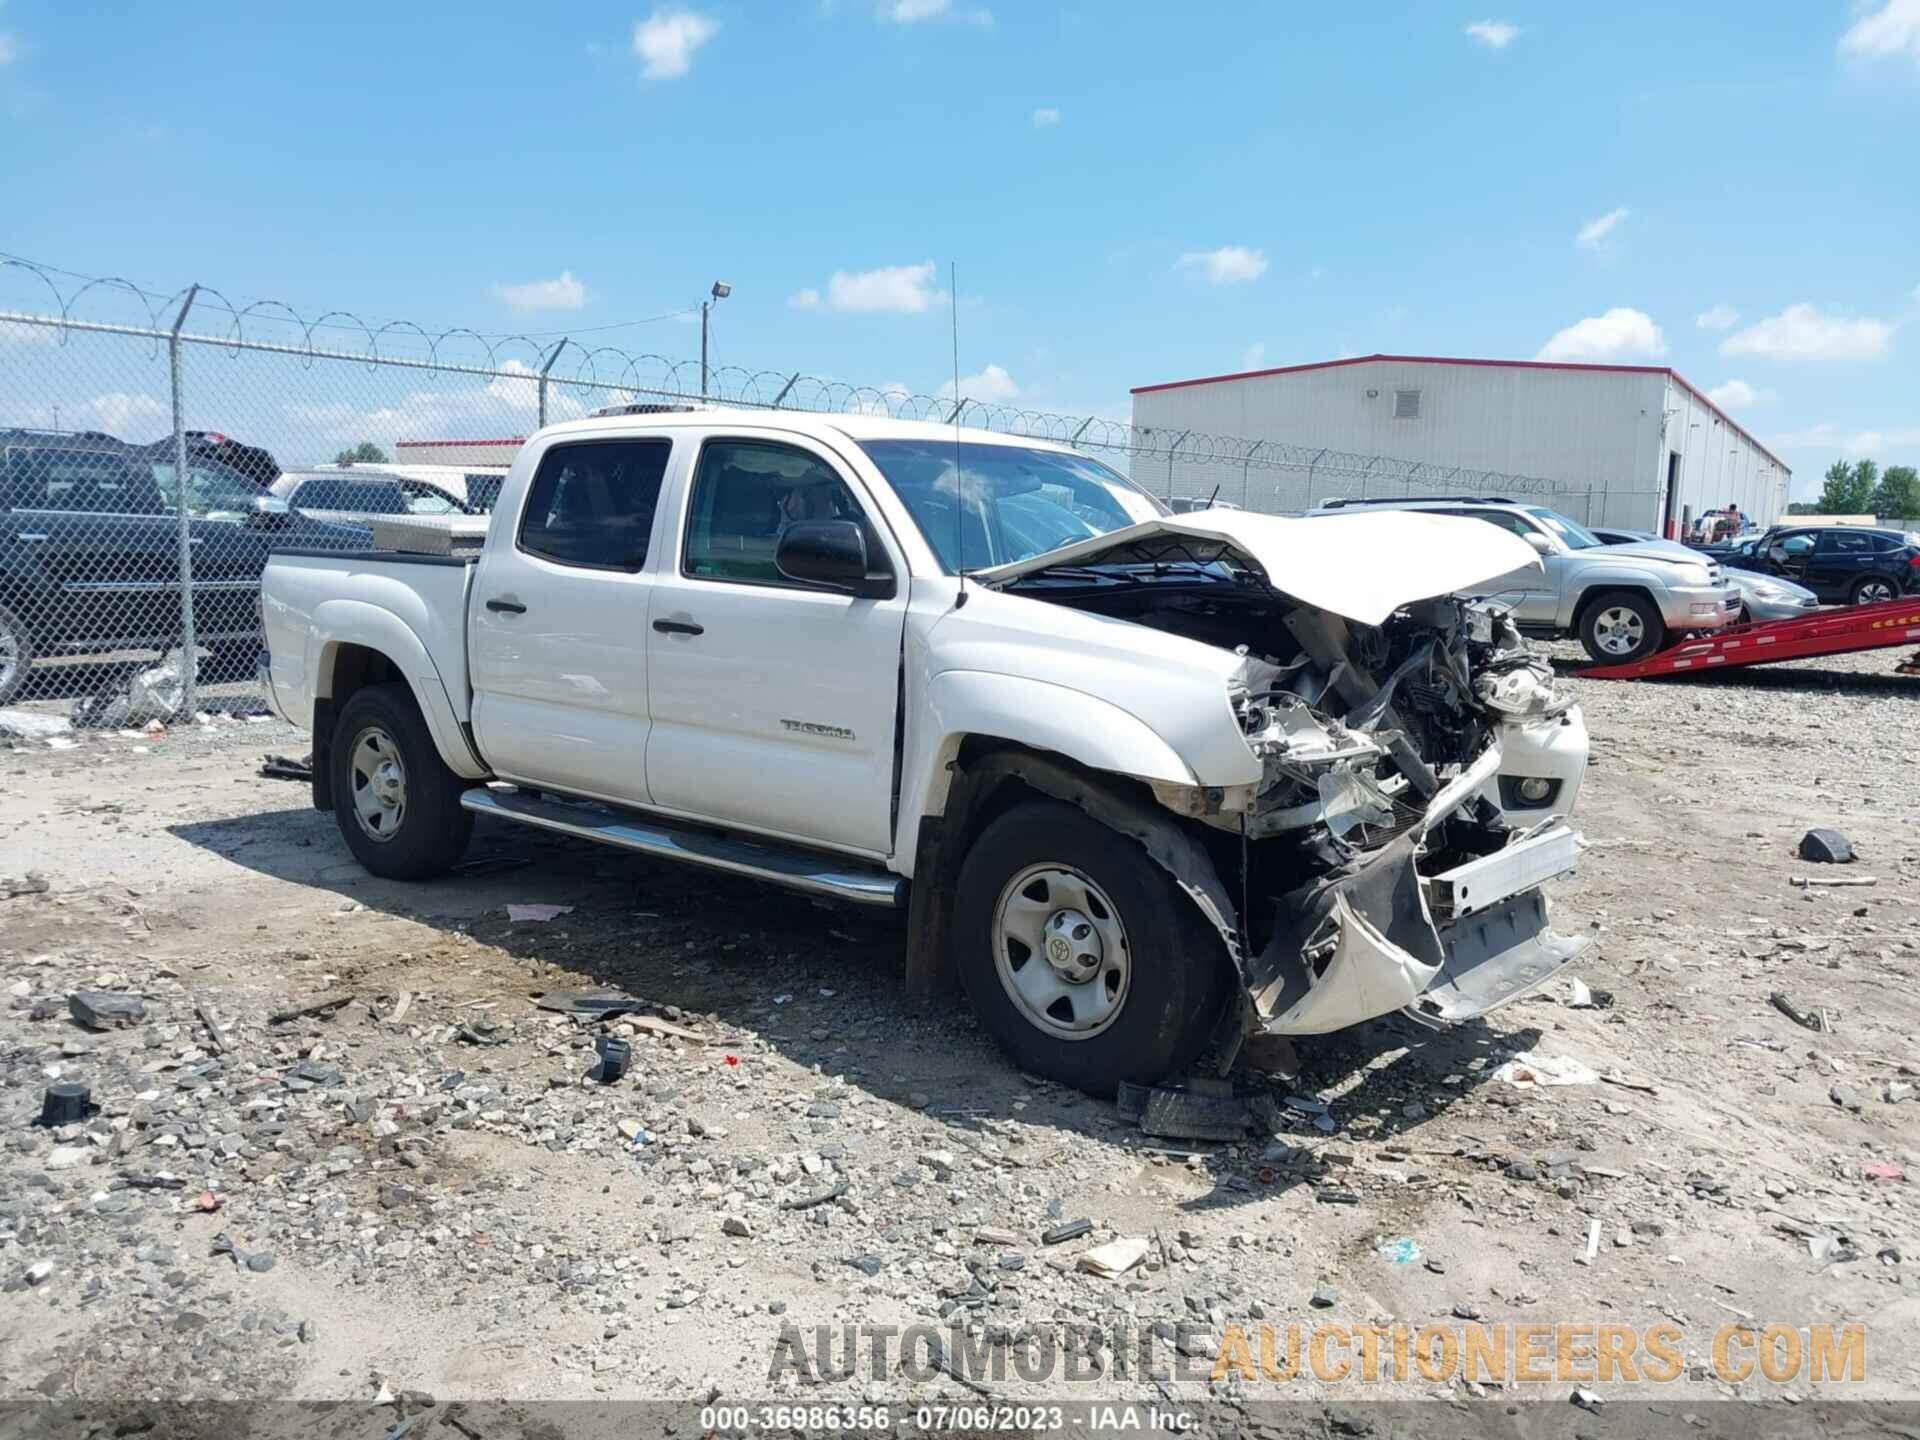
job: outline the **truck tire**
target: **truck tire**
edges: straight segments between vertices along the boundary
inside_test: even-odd
[[[411,692],[404,683],[392,682],[362,688],[349,698],[336,719],[329,758],[336,819],[348,847],[367,870],[385,879],[420,880],[442,873],[464,853],[472,831],[472,815],[459,804],[466,783],[445,766]]]
[[[31,632],[16,612],[4,604],[0,604],[0,705],[6,704],[24,689],[35,655],[34,640]]]
[[[1666,640],[1666,629],[1659,611],[1647,597],[1637,592],[1621,590],[1603,593],[1588,602],[1582,613],[1579,629],[1579,639],[1590,657],[1601,664],[1621,663],[1639,659],[1662,648]]]
[[[1070,804],[1046,800],[1022,803],[990,823],[974,841],[961,867],[955,900],[955,937],[959,975],[981,1024],[1022,1069],[1111,1098],[1121,1080],[1149,1084],[1183,1072],[1204,1046],[1222,1012],[1231,965],[1220,937],[1138,843],[1101,825]]]

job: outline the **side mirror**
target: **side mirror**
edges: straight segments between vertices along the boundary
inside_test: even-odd
[[[1544,557],[1552,555],[1556,552],[1551,542],[1543,535],[1537,532],[1529,532],[1523,537],[1535,552]]]
[[[246,522],[257,527],[271,528],[284,525],[292,511],[287,501],[278,497],[262,495],[252,500]]]
[[[889,598],[896,592],[892,574],[871,575],[865,535],[861,526],[850,519],[796,521],[781,536],[775,558],[776,568],[785,577],[866,598]]]

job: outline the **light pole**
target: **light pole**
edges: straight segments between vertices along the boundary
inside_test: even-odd
[[[703,399],[708,396],[709,384],[709,315],[713,306],[730,295],[731,287],[727,282],[715,281],[711,288],[709,300],[703,300],[701,307],[701,385],[700,392]]]

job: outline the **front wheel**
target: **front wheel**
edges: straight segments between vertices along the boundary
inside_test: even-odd
[[[444,765],[411,692],[404,683],[388,683],[359,689],[345,704],[335,722],[330,757],[337,824],[350,850],[366,869],[383,878],[418,880],[443,872],[466,851],[473,818],[459,803],[465,783]]]
[[[1594,661],[1605,664],[1621,663],[1639,659],[1660,649],[1666,638],[1664,622],[1652,602],[1643,595],[1629,591],[1615,591],[1600,595],[1587,606],[1580,623],[1579,637],[1588,654]]]
[[[959,974],[981,1024],[1022,1068],[1108,1098],[1122,1080],[1150,1084],[1182,1072],[1203,1048],[1221,1014],[1231,967],[1221,939],[1190,900],[1140,846],[1061,801],[1023,802],[993,822],[975,840],[962,866],[954,905]]]
[[[1866,576],[1856,581],[1850,589],[1850,603],[1857,605],[1886,602],[1898,598],[1898,591],[1890,580],[1882,576]]]

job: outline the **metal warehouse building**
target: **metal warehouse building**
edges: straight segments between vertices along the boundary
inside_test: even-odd
[[[1375,355],[1137,387],[1133,392],[1133,424],[1177,447],[1180,435],[1236,437],[1273,446],[1316,447],[1435,467],[1435,485],[1454,467],[1545,479],[1560,491],[1549,503],[1587,522],[1680,535],[1695,517],[1735,501],[1759,525],[1771,522],[1785,511],[1791,472],[1782,461],[1671,368]],[[1313,478],[1310,496],[1299,481],[1276,490],[1280,508],[1300,508],[1331,496],[1366,494],[1369,479],[1350,463]],[[1387,495],[1405,487],[1375,481],[1369,493]],[[1236,498],[1230,481],[1222,498]]]

